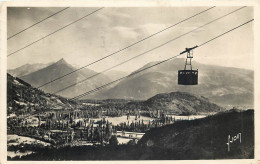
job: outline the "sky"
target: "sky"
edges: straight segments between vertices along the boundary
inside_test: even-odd
[[[8,57],[7,64],[8,69],[13,69],[25,64],[44,63],[48,63],[55,62],[63,58],[69,63],[77,67],[81,67],[86,65],[121,49],[146,37],[193,15],[210,7],[142,7],[138,8],[134,7],[121,7],[115,8],[111,7],[105,8],[58,32]],[[223,66],[249,69],[253,69],[254,65],[254,42],[253,23],[250,23],[222,37],[194,50],[194,61],[201,63]],[[166,45],[114,69],[120,71],[131,72],[152,61],[160,61],[176,55],[183,51],[187,47],[192,47],[200,44],[253,18],[253,7],[247,7],[218,21],[193,32]],[[89,68],[98,72],[115,65],[146,51],[163,43],[198,27],[214,19],[241,7],[237,6],[235,7],[216,7],[200,15],[182,23],[161,33],[98,63],[91,66]],[[82,8],[74,7],[66,10],[12,38],[7,41],[7,55],[39,39],[97,9],[86,7]],[[7,35],[8,37],[45,18],[63,8],[37,7],[10,7],[7,12]]]

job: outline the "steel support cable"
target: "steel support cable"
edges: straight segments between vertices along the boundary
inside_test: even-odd
[[[31,28],[36,25],[54,16],[64,11],[70,7],[66,7],[68,8],[65,8],[61,10],[60,10],[57,12],[41,20],[26,28],[18,32],[7,38],[7,40],[11,39],[12,38],[17,35],[18,35],[23,32],[29,29],[30,28]]]
[[[192,18],[201,14],[214,8],[216,7],[214,6],[212,7],[211,7],[198,13],[187,18],[175,24],[168,27],[153,34],[138,41],[133,43],[134,44],[128,45],[128,46],[121,49],[106,56],[95,61],[84,66],[73,71],[66,74],[55,79],[41,85],[37,87],[38,89],[60,79],[61,79],[67,76],[80,70],[90,66],[103,60],[114,55],[127,49],[133,46],[150,38],[156,35],[173,27],[179,24]]]
[[[129,75],[118,79],[106,84],[94,89],[77,96],[72,98],[71,100],[76,100],[82,97],[86,96],[99,90],[105,87],[114,83],[130,77],[136,74],[151,68],[160,64],[164,63],[177,57],[182,55],[183,54],[179,54],[177,55],[172,57],[165,60],[159,62],[155,64],[150,66],[137,71]],[[207,44],[212,41],[228,33],[245,25],[253,21],[255,19],[252,19],[248,21],[225,32],[205,42],[199,45],[197,48]]]
[[[222,34],[215,37],[197,46],[200,47],[218,38],[236,29],[241,27],[242,26],[243,26],[255,20],[253,19],[250,20],[238,26],[223,33]]]
[[[170,40],[164,43],[149,50],[142,53],[127,60],[123,62],[109,68],[104,70],[101,72],[95,74],[82,80],[72,84],[55,92],[51,93],[54,94],[56,94],[67,89],[83,82],[90,79],[95,77],[103,73],[112,69],[128,62],[134,59],[144,55],[163,46],[182,37],[199,29],[204,27],[221,19],[242,9],[243,7],[240,8],[226,14],[215,19],[209,22],[194,29],[181,35]]]
[[[29,47],[34,44],[54,34],[62,30],[75,23],[93,14],[102,9],[104,9],[102,8],[104,7],[100,8],[80,18],[70,23],[65,26],[62,26],[64,27],[57,29],[59,30],[56,30],[53,32],[33,42],[13,52],[7,55],[8,57],[28,47]]]

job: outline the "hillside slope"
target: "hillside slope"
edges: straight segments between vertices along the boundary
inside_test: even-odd
[[[129,73],[121,71],[113,70],[109,71],[104,73],[104,74],[109,77],[112,81],[116,80],[120,78],[128,75]]]
[[[46,93],[45,93],[41,90],[34,88],[29,84],[18,78],[14,77],[9,74],[7,74],[7,111],[8,115],[12,113],[21,114],[27,114],[30,112],[36,111],[49,110],[54,108],[56,109],[67,108],[75,105],[75,102],[58,96]]]
[[[156,149],[158,154],[162,151],[161,155],[168,159],[217,159],[228,158],[232,159],[245,158],[254,158],[254,110],[248,110],[246,111],[233,111],[225,112],[215,115],[201,119],[190,121],[183,121],[173,124],[158,128],[152,129],[145,134],[139,142],[138,144],[144,148]],[[241,133],[241,144],[239,139],[230,144],[230,151],[228,151],[228,147],[227,143],[229,134],[232,137],[237,135],[237,134]]]
[[[206,98],[202,96],[199,96],[188,93],[182,92],[172,92],[170,93],[166,93],[158,94],[152,97],[145,101],[135,101],[127,103],[125,107],[126,109],[130,109],[153,110],[159,110],[166,111],[179,115],[203,114],[207,113],[223,111],[224,109],[221,107],[211,102]]]

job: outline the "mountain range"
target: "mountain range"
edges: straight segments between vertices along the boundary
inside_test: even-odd
[[[7,74],[7,100],[8,114],[16,113],[17,114],[26,113],[34,111],[46,111],[52,109],[61,109],[73,107],[78,103],[83,104],[97,104],[98,107],[108,109],[123,109],[135,111],[136,110],[158,110],[167,111],[174,114],[180,115],[203,114],[208,114],[217,112],[225,110],[223,108],[211,102],[205,97],[182,92],[177,92],[158,94],[152,97],[145,101],[127,101],[122,99],[118,100],[115,99],[86,101],[82,100],[77,102],[72,100],[67,99],[60,96],[55,95],[43,92],[42,90],[33,87],[29,84],[19,78],[11,76],[10,74]],[[96,107],[91,105],[90,107],[97,109]]]
[[[66,87],[71,85],[76,84],[76,85],[67,89],[57,93],[57,94],[62,96],[64,97],[71,98],[83,93],[89,90],[95,89],[97,87],[105,84],[111,81],[110,78],[105,75],[101,74],[95,77],[88,80],[82,81],[84,82],[78,83],[78,82],[96,74],[97,72],[94,71],[89,69],[85,68],[79,70],[68,63],[63,59],[61,59],[55,63],[31,73],[20,77],[21,79],[30,84],[34,87],[38,88],[39,87],[44,91],[50,93],[55,93]],[[75,72],[71,74],[51,83],[41,87],[40,86],[56,79],[56,78],[61,77],[71,72]]]
[[[195,86],[187,86],[177,85],[177,71],[184,68],[185,59],[181,58],[177,58],[175,59],[151,68],[129,77],[119,82],[105,88],[82,99],[120,99],[141,100],[145,100],[159,93],[172,92],[185,92],[206,97],[211,101],[223,106],[228,105],[253,105],[254,99],[254,71],[244,69],[218,66],[202,64],[197,62],[193,62],[193,69],[198,69],[199,73],[199,84]],[[65,74],[75,71],[77,69],[63,59],[62,59],[57,62],[38,70],[19,77],[33,86],[37,87]],[[102,74],[63,91],[57,94],[63,96],[70,98],[86,92],[108,83],[118,78],[127,74],[123,72],[119,73],[114,71],[109,71],[108,73]],[[94,71],[87,68],[84,68],[63,78],[41,88],[44,92],[53,93],[63,88],[87,78],[97,73]],[[138,69],[137,71],[148,67],[159,62],[151,62]]]
[[[109,89],[94,96],[96,98],[100,98],[104,99],[109,98],[116,98],[133,99],[144,100],[155,95],[159,93],[172,92],[176,92],[176,91],[192,93],[198,95],[204,96],[208,98],[212,101],[221,105],[253,105],[254,99],[254,72],[250,70],[235,68],[210,65],[202,64],[197,62],[193,62],[193,68],[198,69],[199,84],[194,86],[189,86],[177,85],[177,80],[178,76],[177,71],[183,69],[184,65],[185,59],[179,58],[180,59],[175,59],[146,70],[123,80],[115,86]],[[157,63],[158,62],[151,62],[142,67],[136,71],[146,68]]]
[[[104,74],[109,77],[112,81],[116,80],[120,78],[128,75],[129,73],[122,71],[114,70],[110,70],[112,71],[105,72]]]
[[[39,63],[35,64],[26,64],[14,69],[9,69],[7,72],[11,75],[15,77],[19,77],[24,76],[33,72],[37,71],[50,65],[54,63],[51,63],[45,64]]]

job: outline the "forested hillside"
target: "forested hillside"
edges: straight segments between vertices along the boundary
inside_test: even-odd
[[[223,108],[211,102],[206,98],[202,96],[198,96],[193,94],[182,92],[172,92],[170,93],[166,93],[158,94],[149,99],[145,101],[133,101],[126,104],[125,108],[127,109],[131,109],[152,110],[157,110],[168,111],[171,113],[182,115],[199,114],[207,114],[213,112],[218,112],[224,110]]]
[[[8,114],[12,113],[21,114],[27,114],[31,112],[36,111],[55,109],[67,108],[71,107],[76,104],[75,103],[74,101],[69,100],[62,97],[46,93],[39,89],[34,88],[29,84],[18,78],[14,77],[9,74],[7,74],[7,102]]]

